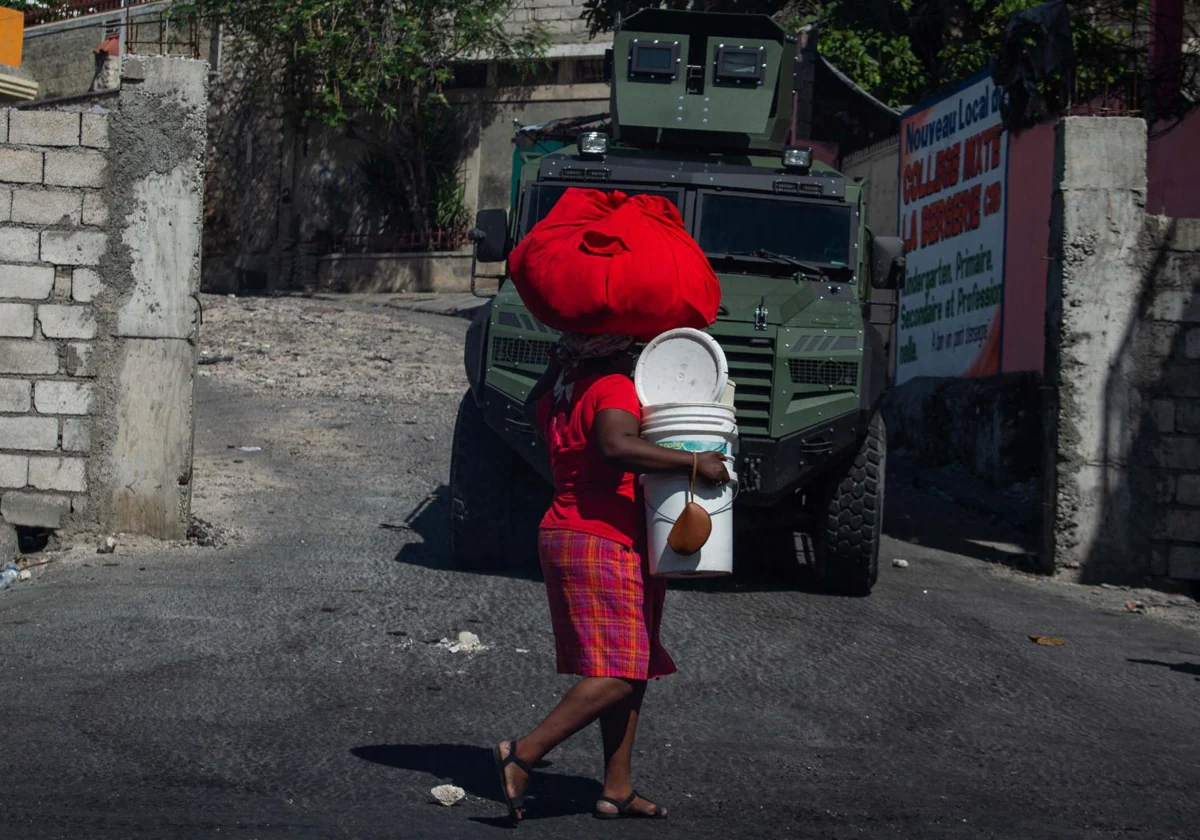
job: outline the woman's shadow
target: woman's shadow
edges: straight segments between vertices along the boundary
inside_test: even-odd
[[[421,772],[462,788],[468,795],[497,802],[501,813],[504,808],[500,793],[500,786],[490,749],[473,745],[451,744],[387,744],[356,747],[350,750],[353,755],[364,760],[390,767]],[[601,792],[601,786],[596,780],[578,776],[537,772],[532,779],[527,793],[526,820],[577,815],[590,813]],[[506,826],[511,824],[505,815],[494,819],[474,818],[477,822]],[[551,762],[540,762],[535,769],[542,771]]]

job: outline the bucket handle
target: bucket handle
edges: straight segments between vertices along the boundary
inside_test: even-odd
[[[724,513],[732,508],[740,492],[740,482],[734,481],[732,483],[734,490],[733,498],[730,499],[729,503],[714,511],[709,512],[709,516],[713,516]],[[656,512],[649,504],[648,500],[644,500],[644,504],[648,512],[652,514],[656,514]],[[668,523],[673,524],[677,521],[665,517],[661,517]]]

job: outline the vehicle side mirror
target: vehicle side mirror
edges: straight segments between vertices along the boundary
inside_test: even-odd
[[[872,286],[877,289],[894,290],[902,290],[904,286],[906,261],[903,240],[899,237],[877,236],[872,239]]]
[[[476,216],[476,225],[469,233],[470,240],[474,243],[475,257],[478,262],[489,263],[503,262],[509,254],[508,219],[506,210],[482,210]]]

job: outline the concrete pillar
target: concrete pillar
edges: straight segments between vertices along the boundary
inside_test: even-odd
[[[1143,120],[1122,118],[1067,118],[1058,125],[1056,141],[1056,181],[1053,202],[1047,316],[1047,410],[1043,494],[1044,511],[1043,562],[1047,569],[1081,569],[1099,557],[1127,552],[1131,544],[1130,518],[1135,506],[1129,478],[1129,455],[1142,418],[1141,398],[1134,379],[1132,346],[1145,300],[1139,243],[1143,228],[1146,193],[1146,129]]]

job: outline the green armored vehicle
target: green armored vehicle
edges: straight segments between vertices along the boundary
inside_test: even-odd
[[[835,591],[866,595],[877,579],[887,442],[878,407],[887,379],[885,346],[868,317],[871,288],[896,288],[903,280],[903,246],[897,237],[874,237],[864,224],[862,187],[812,159],[811,148],[786,146],[792,122],[794,80],[801,70],[794,41],[768,17],[645,10],[628,18],[616,35],[612,53],[611,114],[605,131],[577,131],[572,147],[529,132],[518,138],[511,219],[503,210],[482,211],[473,234],[478,262],[500,262],[571,186],[656,194],[673,200],[721,279],[723,298],[718,321],[709,329],[728,357],[740,431],[738,525],[758,556],[772,550],[791,552],[787,565],[796,566],[796,532],[806,534],[820,582]],[[509,570],[536,565],[535,528],[549,501],[549,466],[542,444],[523,412],[524,399],[544,369],[557,335],[530,315],[511,282],[502,280],[500,290],[470,325],[464,356],[471,389],[460,405],[453,446],[450,494],[451,557],[459,568]]]

